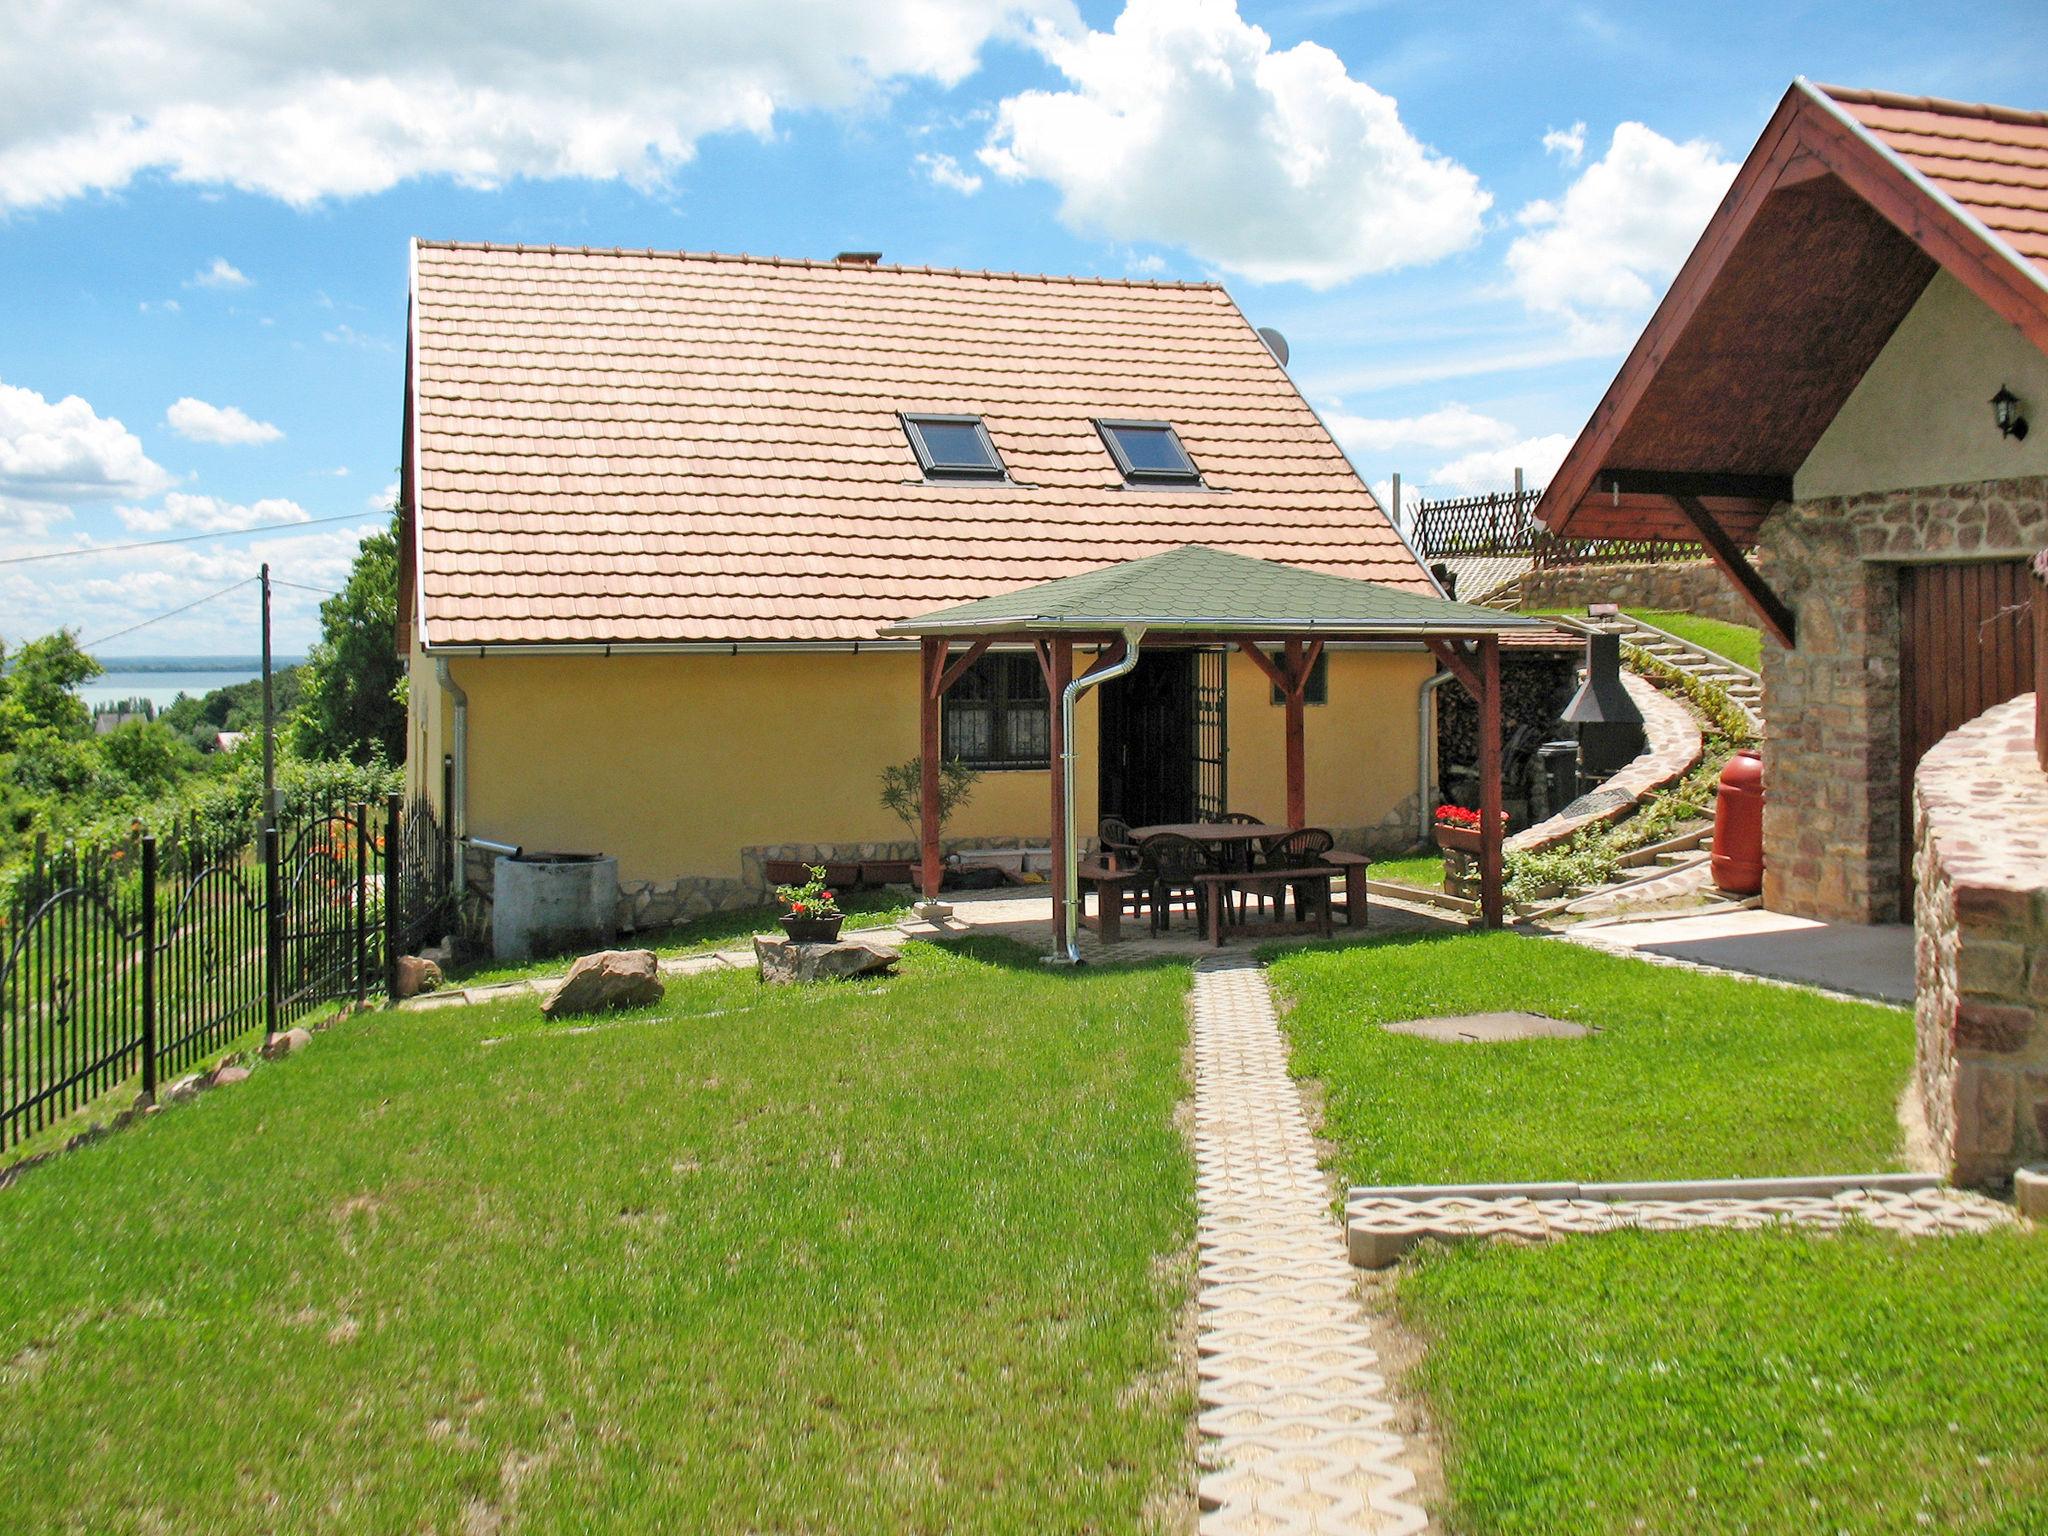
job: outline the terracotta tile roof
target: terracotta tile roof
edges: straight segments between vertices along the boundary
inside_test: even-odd
[[[418,596],[430,645],[864,639],[901,618],[1194,542],[1429,593],[1429,580],[1291,382],[1221,287],[663,253],[419,243],[412,322]],[[897,411],[982,414],[1013,484],[924,484]],[[1171,420],[1202,472],[1207,488],[1127,490],[1091,422],[1096,416]]]
[[[2048,274],[2048,113],[1825,85],[1821,89],[1874,136],[2025,259]]]

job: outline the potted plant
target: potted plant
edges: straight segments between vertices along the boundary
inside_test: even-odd
[[[810,878],[804,884],[777,886],[776,895],[788,908],[779,921],[790,940],[805,943],[832,943],[838,940],[845,914],[836,902],[835,893],[826,886],[826,869],[821,866],[807,866]]]
[[[1444,851],[1476,855],[1480,852],[1482,819],[1478,811],[1450,804],[1438,806],[1434,816],[1433,833],[1438,847]],[[1501,812],[1501,825],[1504,833],[1507,821],[1506,812]]]
[[[921,837],[921,806],[922,760],[920,756],[901,764],[886,766],[881,775],[880,805],[904,822],[914,846]],[[941,831],[953,813],[968,802],[981,773],[958,758],[941,758],[939,779],[938,816]],[[872,883],[913,883],[918,860],[914,859],[864,861],[865,878]]]

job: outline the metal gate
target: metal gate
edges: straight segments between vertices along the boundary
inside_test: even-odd
[[[1901,866],[1906,889],[1912,886],[1913,775],[1924,753],[1948,733],[1991,707],[2032,689],[2035,679],[2031,606],[2036,590],[2023,559],[1904,567],[1900,571]]]
[[[1197,819],[1219,818],[1228,808],[1227,757],[1227,654],[1219,650],[1204,650],[1197,654],[1194,693],[1194,752]]]

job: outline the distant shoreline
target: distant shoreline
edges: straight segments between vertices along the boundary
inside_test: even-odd
[[[184,655],[99,656],[95,658],[107,673],[126,675],[130,674],[172,672],[186,674],[219,673],[245,673],[257,676],[261,671],[261,655]],[[272,661],[273,671],[305,663],[305,656],[274,655]]]

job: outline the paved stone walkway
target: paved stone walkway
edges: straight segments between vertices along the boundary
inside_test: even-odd
[[[1861,1188],[1820,1195],[1780,1195],[1751,1198],[1647,1198],[1629,1199],[1448,1196],[1424,1199],[1389,1197],[1355,1191],[1346,1205],[1348,1244],[1353,1261],[1366,1269],[1388,1266],[1424,1239],[1539,1242],[1633,1227],[1656,1232],[1711,1228],[1753,1229],[1782,1224],[1834,1232],[1855,1221],[1916,1237],[1930,1238],[1991,1230],[2015,1220],[2012,1207],[1973,1191],[1941,1187],[1910,1191]]]
[[[1202,1531],[1207,1536],[1256,1532],[1423,1532],[1427,1517],[1412,1500],[1415,1477],[1397,1462],[1404,1450],[1373,1347],[1373,1327],[1362,1306],[1297,1089],[1286,1071],[1286,1052],[1264,973],[1248,956],[1221,956],[1197,962],[1192,996],[1199,1220],[1198,1326]]]

